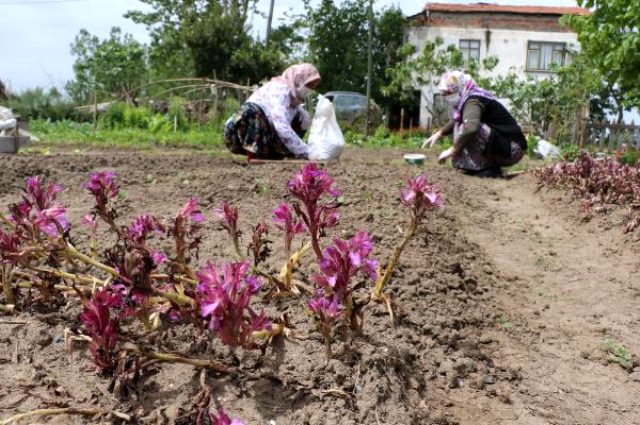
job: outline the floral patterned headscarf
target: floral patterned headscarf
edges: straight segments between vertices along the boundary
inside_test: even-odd
[[[467,99],[471,96],[477,96],[492,100],[497,98],[490,92],[477,86],[475,82],[471,76],[460,71],[457,70],[446,72],[442,75],[438,88],[442,93],[451,94],[457,93],[461,96],[454,108],[453,121],[461,121],[462,117],[462,110]]]
[[[314,65],[307,63],[301,63],[288,67],[281,76],[273,78],[272,80],[284,82],[289,88],[292,99],[292,106],[298,106],[301,102],[300,89],[309,83],[321,79],[319,72]]]

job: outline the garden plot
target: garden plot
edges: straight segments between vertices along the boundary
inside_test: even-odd
[[[517,268],[499,261],[507,254],[494,246],[516,248],[513,233],[496,231],[517,210],[501,211],[491,203],[491,189],[499,199],[509,189],[535,201],[535,185],[525,178],[504,182],[470,179],[446,169],[425,170],[428,181],[439,186],[445,209],[429,212],[406,247],[384,291],[391,299],[396,323],[392,326],[386,303],[369,301],[373,283],[367,272],[354,277],[353,301],[360,306],[359,332],[338,324],[332,327],[329,359],[326,341],[308,305],[319,271],[312,248],[308,250],[290,276],[296,290],[273,290],[267,281],[252,298],[252,308],[286,331],[253,349],[225,345],[219,333],[199,330],[187,321],[160,320],[160,326],[147,331],[136,321],[126,321],[122,334],[139,338],[125,342],[165,356],[147,357],[143,371],[113,380],[114,373],[94,362],[80,315],[84,308],[73,293],[44,301],[36,290],[21,290],[26,311],[1,317],[0,332],[0,406],[1,418],[36,409],[84,408],[76,414],[25,419],[23,423],[207,423],[222,410],[248,424],[312,424],[501,423],[539,423],[543,416],[562,422],[569,412],[556,403],[542,404],[541,396],[558,388],[533,385],[537,378],[530,366],[539,364],[540,327],[528,324],[536,311],[516,308],[534,291],[532,271],[519,276]],[[229,221],[221,221],[214,211],[225,203],[238,211],[237,227],[242,233],[239,250],[244,256],[256,224],[266,222],[272,255],[259,267],[268,275],[278,275],[285,261],[283,231],[274,226],[271,213],[285,200],[291,203],[296,198],[286,185],[300,169],[300,164],[268,164],[247,166],[223,157],[171,151],[162,153],[106,152],[1,158],[0,195],[3,206],[18,201],[26,176],[41,175],[66,187],[56,196],[68,209],[74,244],[84,252],[91,252],[91,231],[78,224],[96,202],[84,185],[93,171],[114,170],[121,193],[112,200],[118,215],[113,221],[128,225],[143,213],[152,214],[168,226],[191,197],[199,199],[202,240],[194,269],[210,260],[214,264],[238,260],[236,250],[228,235]],[[332,234],[348,242],[362,230],[370,235],[373,250],[361,256],[387,265],[410,222],[411,213],[402,206],[401,190],[418,169],[383,159],[390,154],[362,150],[324,168],[340,190],[339,224],[325,229],[328,236],[318,237],[321,250],[330,245]],[[629,375],[616,365],[605,366],[606,351],[595,340],[581,339],[564,358],[546,358],[548,368],[574,361],[600,368],[594,379],[623,380]],[[572,407],[584,414],[592,406],[605,407],[611,400],[598,401],[598,393],[572,398]],[[626,397],[616,400],[614,418],[634,423],[636,406]],[[103,223],[97,229],[98,254],[116,241]],[[158,231],[152,242],[168,252],[174,240]],[[295,251],[311,238],[296,234],[290,251]],[[552,305],[557,288],[547,285],[548,304]],[[611,336],[630,347],[624,333]],[[560,257],[556,263],[566,267],[567,259]],[[208,362],[193,366],[193,358]],[[509,298],[519,290],[526,295]],[[590,357],[580,356],[590,347]],[[494,234],[494,240],[479,236]]]

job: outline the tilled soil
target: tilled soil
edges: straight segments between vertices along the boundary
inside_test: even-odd
[[[399,192],[408,177],[421,170],[442,189],[446,209],[430,216],[408,246],[387,290],[395,299],[398,321],[392,325],[383,305],[367,304],[363,335],[338,334],[333,345],[333,359],[325,362],[323,340],[308,317],[305,295],[259,304],[274,318],[287,314],[292,332],[270,345],[265,353],[228,349],[214,339],[203,354],[189,329],[178,326],[164,345],[183,353],[217,359],[239,368],[235,375],[202,374],[192,366],[163,364],[149,371],[126,396],[112,390],[109,380],[97,374],[83,343],[65,344],[65,328],[77,329],[78,302],[71,298],[58,308],[34,305],[31,311],[0,317],[0,419],[35,409],[69,407],[97,409],[105,413],[94,416],[65,415],[26,419],[23,423],[126,423],[109,412],[122,412],[138,424],[190,423],[202,379],[211,392],[213,409],[222,405],[231,416],[256,424],[640,424],[637,374],[608,360],[602,339],[608,338],[634,354],[639,352],[638,282],[634,277],[640,264],[633,235],[623,237],[621,227],[607,225],[613,218],[594,217],[590,222],[580,221],[577,204],[555,192],[536,192],[535,180],[524,174],[509,180],[476,179],[430,163],[420,168],[403,164],[400,151],[352,150],[338,162],[325,165],[343,193],[340,224],[333,233],[346,239],[360,229],[369,231],[375,240],[374,257],[385,263],[399,240],[408,216],[399,203]],[[75,225],[91,207],[91,198],[81,187],[92,170],[115,170],[125,194],[117,203],[122,224],[144,212],[170,219],[191,195],[199,199],[208,220],[199,261],[232,259],[232,247],[210,210],[226,200],[239,209],[246,242],[251,226],[260,220],[271,221],[271,212],[285,196],[285,183],[301,165],[283,162],[249,166],[225,155],[178,151],[140,152],[114,151],[0,157],[0,202],[4,205],[17,200],[25,177],[41,173],[67,187],[60,197]],[[309,255],[297,278],[310,283],[315,267]],[[281,251],[281,233],[271,228],[274,252]],[[274,254],[267,266],[274,271],[280,268],[284,257]],[[86,243],[86,235],[78,228],[77,243]]]

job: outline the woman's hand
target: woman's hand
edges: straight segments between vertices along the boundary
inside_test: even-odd
[[[442,133],[438,130],[428,138],[424,140],[422,145],[421,148],[423,149],[428,145],[429,149],[430,148],[442,137]]]
[[[452,156],[453,156],[454,151],[452,146],[450,148],[442,152],[438,158],[438,163],[441,164],[445,162],[446,160]]]

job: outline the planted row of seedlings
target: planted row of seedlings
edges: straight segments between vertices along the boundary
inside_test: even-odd
[[[115,174],[109,171],[95,172],[84,186],[96,202],[80,223],[89,229],[90,239],[85,252],[76,245],[66,207],[56,200],[63,186],[35,176],[27,179],[20,201],[9,206],[8,214],[0,214],[1,310],[7,313],[26,310],[35,303],[58,305],[76,301],[83,307],[79,319],[83,326],[69,338],[85,341],[94,363],[101,375],[111,380],[113,391],[126,392],[152,366],[168,362],[187,364],[219,374],[241,374],[240,368],[210,356],[193,357],[162,348],[172,326],[189,326],[204,345],[212,338],[217,338],[232,349],[263,350],[275,338],[288,335],[287,317],[268,317],[256,304],[282,298],[303,299],[310,316],[323,337],[327,359],[332,358],[332,339],[361,332],[366,307],[373,301],[387,309],[393,322],[394,302],[385,290],[403,250],[429,212],[442,207],[441,193],[422,174],[410,179],[399,197],[410,216],[402,239],[382,269],[380,263],[371,257],[374,242],[366,231],[358,230],[352,238],[328,237],[329,231],[339,223],[340,193],[327,173],[310,162],[290,179],[286,188],[292,201],[282,203],[273,211],[272,224],[283,236],[286,261],[279,273],[270,273],[262,266],[272,253],[267,236],[270,228],[265,221],[252,225],[247,249],[242,246],[237,209],[225,202],[212,213],[226,230],[233,245],[236,258],[218,263],[207,261],[197,264],[199,247],[203,239],[205,215],[193,197],[171,219],[162,220],[150,214],[142,214],[127,225],[121,224],[114,205],[120,191]],[[240,419],[232,419],[221,409],[210,410],[210,394],[204,391],[193,415],[195,424],[243,424]],[[296,281],[294,274],[304,256],[314,256],[311,282]],[[87,409],[44,410],[18,415],[66,413],[100,413]],[[161,236],[172,240],[171,252],[158,248],[157,239]],[[98,226],[105,226],[113,236],[98,238]],[[1,422],[10,424],[16,417]]]

